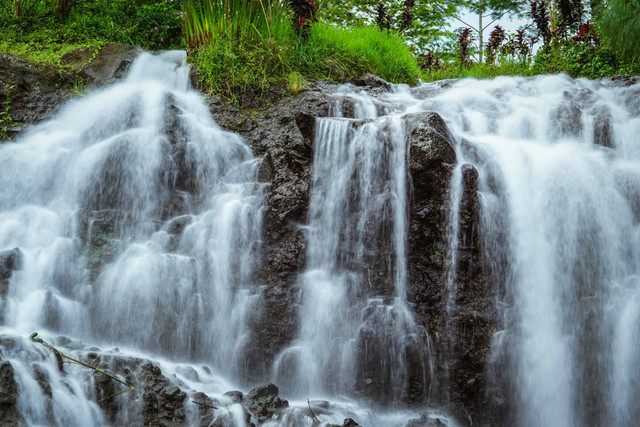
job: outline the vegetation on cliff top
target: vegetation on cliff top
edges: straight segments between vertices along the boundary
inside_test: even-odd
[[[229,96],[246,89],[265,89],[276,83],[287,82],[293,92],[308,80],[329,79],[340,81],[368,72],[392,82],[416,83],[420,80],[469,77],[490,78],[499,75],[525,75],[565,72],[575,77],[582,76],[593,78],[640,71],[640,0],[608,0],[584,2],[579,0],[528,1],[524,0],[424,0],[352,0],[344,2],[323,0],[0,0],[0,51],[21,54],[33,60],[57,63],[65,52],[84,46],[100,46],[106,42],[138,45],[145,49],[189,49],[189,60],[196,65],[209,92]],[[496,25],[487,41],[476,28],[464,27],[454,32],[449,31],[449,22],[459,22],[462,8],[493,19],[508,14],[529,17],[529,24],[511,34]]]

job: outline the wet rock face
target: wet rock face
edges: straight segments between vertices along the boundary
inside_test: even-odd
[[[493,293],[483,275],[480,228],[480,206],[477,190],[478,171],[471,165],[462,165],[462,194],[460,202],[458,223],[457,266],[453,287],[456,295],[449,295],[447,287],[448,273],[446,262],[450,259],[448,239],[450,207],[450,185],[456,157],[450,133],[441,117],[433,113],[422,113],[406,116],[406,131],[409,154],[410,194],[409,218],[408,291],[418,322],[426,328],[433,342],[436,361],[436,390],[448,391],[453,404],[463,410],[465,420],[471,413],[475,422],[483,420],[486,381],[485,368],[490,352],[491,339],[497,319],[492,299]],[[447,304],[450,299],[453,307],[448,315]],[[442,370],[446,363],[449,373]]]
[[[124,45],[113,44],[104,46],[97,51],[90,49],[79,49],[65,54],[61,59],[62,65],[70,65],[79,72],[79,76],[85,80],[85,82],[97,87],[104,86],[124,77],[133,61],[142,51],[139,47]]]
[[[104,86],[124,77],[135,57],[141,52],[140,48],[124,45],[105,45],[101,49],[83,48],[69,52],[61,57],[61,64],[70,68],[73,71],[67,71],[53,65],[44,63],[33,63],[18,55],[0,54],[0,102],[4,107],[4,102],[8,99],[10,115],[13,123],[7,134],[10,139],[18,135],[26,126],[40,122],[54,115],[68,99],[74,97],[73,89],[80,83],[97,87]]]
[[[7,132],[10,138],[18,134],[26,125],[36,123],[53,115],[65,101],[73,95],[69,89],[74,85],[73,77],[69,74],[60,74],[58,68],[50,64],[38,63],[33,63],[18,55],[0,54],[0,101],[3,105],[8,101],[9,111],[14,126]]]
[[[23,252],[18,248],[13,248],[15,249],[0,252],[0,322],[2,322],[4,318],[4,310],[7,296],[9,292],[10,280],[14,272],[22,269],[23,259]]]
[[[259,179],[270,184],[263,218],[263,239],[261,279],[266,286],[263,294],[265,305],[264,316],[257,320],[253,328],[258,331],[252,355],[255,359],[248,361],[247,366],[252,367],[249,380],[260,381],[268,377],[269,369],[275,356],[295,338],[298,326],[296,307],[298,296],[297,278],[305,263],[306,243],[303,228],[307,221],[312,176],[313,144],[315,133],[315,118],[328,116],[330,105],[329,90],[320,84],[309,88],[297,95],[283,99],[277,103],[248,114],[218,100],[212,100],[211,110],[216,122],[230,131],[238,132],[249,145],[256,156],[263,156],[264,160],[257,175]]]
[[[449,184],[456,160],[455,153],[450,143],[449,131],[440,116],[432,113],[421,113],[408,116],[405,120],[409,155],[410,193],[409,201],[408,260],[408,292],[410,301],[414,304],[418,321],[427,327],[432,337],[443,335],[445,320],[442,315],[446,296],[445,267],[448,247],[446,238],[448,217]]]
[[[18,386],[15,379],[13,367],[9,361],[0,362],[0,418],[2,425],[10,427],[22,425],[24,423],[21,417],[18,413],[15,407],[18,397]]]

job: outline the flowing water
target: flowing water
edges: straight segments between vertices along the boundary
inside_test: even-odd
[[[417,325],[407,294],[408,183],[405,114],[426,111],[441,113],[454,135],[458,160],[449,190],[449,260],[444,282],[447,317],[455,314],[459,208],[462,195],[462,164],[471,163],[479,172],[482,247],[487,288],[502,319],[493,338],[489,372],[492,393],[499,389],[511,424],[527,426],[636,425],[640,423],[640,129],[640,87],[548,76],[530,79],[512,78],[427,85],[414,92],[401,85],[372,97],[346,85],[337,90],[331,118],[317,119],[307,241],[307,263],[298,280],[301,291],[298,337],[275,360],[272,377],[292,404],[282,417],[265,425],[313,425],[305,399],[325,399],[322,423],[341,423],[348,415],[366,426],[402,426],[419,413],[405,410],[409,401],[421,409],[447,399],[447,378],[435,378],[431,333]],[[61,376],[53,352],[24,338],[35,330],[45,337],[68,335],[55,341],[74,355],[87,353],[87,345],[99,345],[101,355],[155,360],[185,390],[199,390],[228,405],[214,413],[225,425],[246,425],[241,407],[220,394],[237,387],[246,389],[262,305],[259,261],[265,188],[255,179],[260,162],[238,136],[222,130],[213,122],[204,99],[189,88],[189,70],[181,51],[136,58],[125,80],[70,103],[52,119],[29,130],[18,141],[0,146],[0,250],[19,247],[23,254],[22,270],[13,273],[6,298],[1,298],[1,355],[11,362],[20,390],[17,408],[29,425],[83,426],[126,423],[138,407],[123,405],[117,421],[106,421],[96,400],[94,379],[79,366],[69,366]],[[197,424],[197,407],[187,402],[187,423]],[[445,351],[453,351],[454,330],[446,325],[450,343]]]
[[[318,120],[315,144],[314,170],[308,230],[307,268],[301,278],[304,297],[300,314],[301,325],[298,340],[282,354],[275,367],[279,383],[290,382],[289,388],[302,395],[351,394],[355,391],[387,404],[405,402],[409,397],[411,382],[418,385],[411,398],[420,401],[427,395],[426,385],[431,361],[407,303],[406,290],[407,273],[406,258],[407,235],[406,176],[406,146],[403,122],[399,117],[382,117],[378,119],[374,103],[365,96],[354,95],[355,101],[354,111],[357,119],[329,118]],[[342,118],[342,110],[338,102],[332,114]]]
[[[638,425],[640,418],[637,403],[640,393],[640,322],[638,300],[640,293],[640,110],[638,85],[630,88],[551,75],[532,79],[501,78],[490,82],[463,81],[412,108],[437,110],[464,141],[458,146],[459,162],[470,162],[479,170],[484,254],[497,304],[503,316],[502,331],[495,334],[493,347],[494,381],[513,393],[510,403],[516,424],[529,426]],[[451,188],[461,185],[454,180]]]

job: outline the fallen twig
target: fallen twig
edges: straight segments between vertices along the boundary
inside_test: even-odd
[[[214,409],[219,409],[218,407],[207,404],[202,402],[192,401],[193,403],[206,407]]]
[[[308,406],[313,420],[319,423],[321,423],[321,421],[317,418],[310,405],[310,402],[308,398],[307,400]]]
[[[80,361],[70,357],[64,354],[57,349],[51,344],[48,343],[37,337],[39,333],[35,332],[31,334],[30,339],[35,342],[45,345],[52,349],[56,355],[58,357],[69,360],[69,361],[91,369],[101,374],[106,376],[111,379],[128,387],[128,389],[103,398],[97,401],[101,402],[126,393],[130,392],[134,390],[133,386],[120,379],[115,376],[108,373],[96,367],[92,366]]]

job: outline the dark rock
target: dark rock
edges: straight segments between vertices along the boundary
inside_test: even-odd
[[[346,418],[343,422],[342,427],[358,427],[360,426],[357,422],[350,418]]]
[[[134,59],[143,51],[139,48],[134,46],[113,44],[103,46],[95,56],[89,61],[88,65],[84,66],[79,73],[80,77],[97,87],[104,86],[124,77]],[[81,57],[80,61],[84,59],[82,53],[84,52],[80,52],[75,55]]]
[[[391,89],[392,85],[384,80],[370,73],[367,73],[361,76],[350,80],[349,83],[359,87],[376,88],[387,90]]]
[[[23,259],[24,257],[22,252],[19,248],[15,248],[11,250],[0,252],[0,299],[6,298],[9,290],[10,279],[14,271],[22,270]],[[0,310],[3,306],[1,300],[0,302]],[[2,317],[3,309],[0,313],[0,320]]]
[[[605,107],[597,110],[594,115],[594,138],[593,143],[608,148],[615,148],[614,146],[611,122],[612,122],[612,117],[610,111]]]
[[[14,127],[10,130],[16,135],[28,125],[36,123],[52,116],[63,105],[64,101],[73,96],[70,90],[74,83],[74,77],[70,74],[60,73],[58,67],[48,64],[31,62],[21,56],[8,54],[0,54],[0,101],[8,100],[9,111]]]
[[[304,268],[306,249],[305,237],[301,226],[306,225],[312,175],[313,143],[315,132],[315,117],[327,117],[332,100],[328,94],[336,87],[315,82],[297,95],[281,99],[277,104],[269,105],[256,110],[244,111],[223,102],[218,97],[210,100],[210,109],[216,122],[228,130],[239,132],[257,156],[263,156],[263,162],[258,172],[259,181],[269,183],[263,220],[263,234],[261,279],[264,284],[264,312],[251,326],[256,336],[252,339],[253,351],[249,352],[246,365],[250,367],[248,374],[250,381],[262,381],[268,378],[270,367],[275,357],[294,339],[297,329],[296,299],[298,290],[296,285],[299,272]],[[245,125],[248,119],[252,125]]]
[[[235,403],[241,403],[243,400],[244,396],[242,392],[236,390],[234,391],[229,391],[225,393],[224,392],[224,396],[228,396],[234,404]]]
[[[577,137],[584,131],[584,124],[582,120],[582,110],[576,101],[568,101],[562,103],[556,110],[551,112],[551,125],[549,137],[553,139],[557,139],[560,137]]]
[[[411,420],[407,423],[406,427],[443,427],[448,426],[441,419],[437,418],[432,418],[424,414],[420,418]]]
[[[619,87],[627,87],[632,86],[640,82],[640,76],[624,75],[620,75],[604,79],[604,82],[609,83],[614,86]]]
[[[212,423],[214,419],[214,414],[215,408],[221,407],[220,406],[219,402],[215,401],[210,398],[205,394],[201,392],[198,392],[192,395],[193,402],[197,404],[198,408],[198,413],[201,427],[209,427]]]
[[[11,427],[24,425],[24,421],[15,406],[17,402],[19,391],[18,385],[15,379],[14,369],[10,362],[6,361],[0,362],[0,419],[3,426]]]
[[[451,136],[446,125],[438,115],[429,112],[405,116],[411,183],[408,247],[409,300],[414,304],[415,319],[424,326],[432,341],[432,354],[436,355],[435,372],[436,379],[448,378],[448,385],[441,382],[437,385],[448,390],[453,404],[481,419],[489,411],[484,391],[486,385],[485,370],[490,352],[491,339],[497,322],[492,291],[483,274],[479,214],[480,205],[477,192],[478,172],[470,165],[462,165],[462,194],[459,210],[457,267],[453,285],[455,295],[449,295],[447,261],[450,256],[448,238],[450,183],[456,158]],[[454,304],[448,317],[447,304],[451,299]],[[442,368],[446,364],[450,370],[448,375]]]
[[[5,406],[9,406],[13,405],[17,402],[18,394],[18,386],[14,377],[14,369],[10,362],[5,361],[0,364],[0,405]]]
[[[15,249],[0,252],[0,280],[7,279],[11,277],[13,271],[18,271],[22,269],[24,256],[22,252],[19,248],[13,248]]]
[[[279,392],[278,387],[273,384],[267,384],[253,389],[245,396],[242,402],[245,407],[246,407],[258,417],[262,420],[270,418],[274,414],[278,413],[283,409],[288,407],[288,401],[282,399],[278,396]]]

